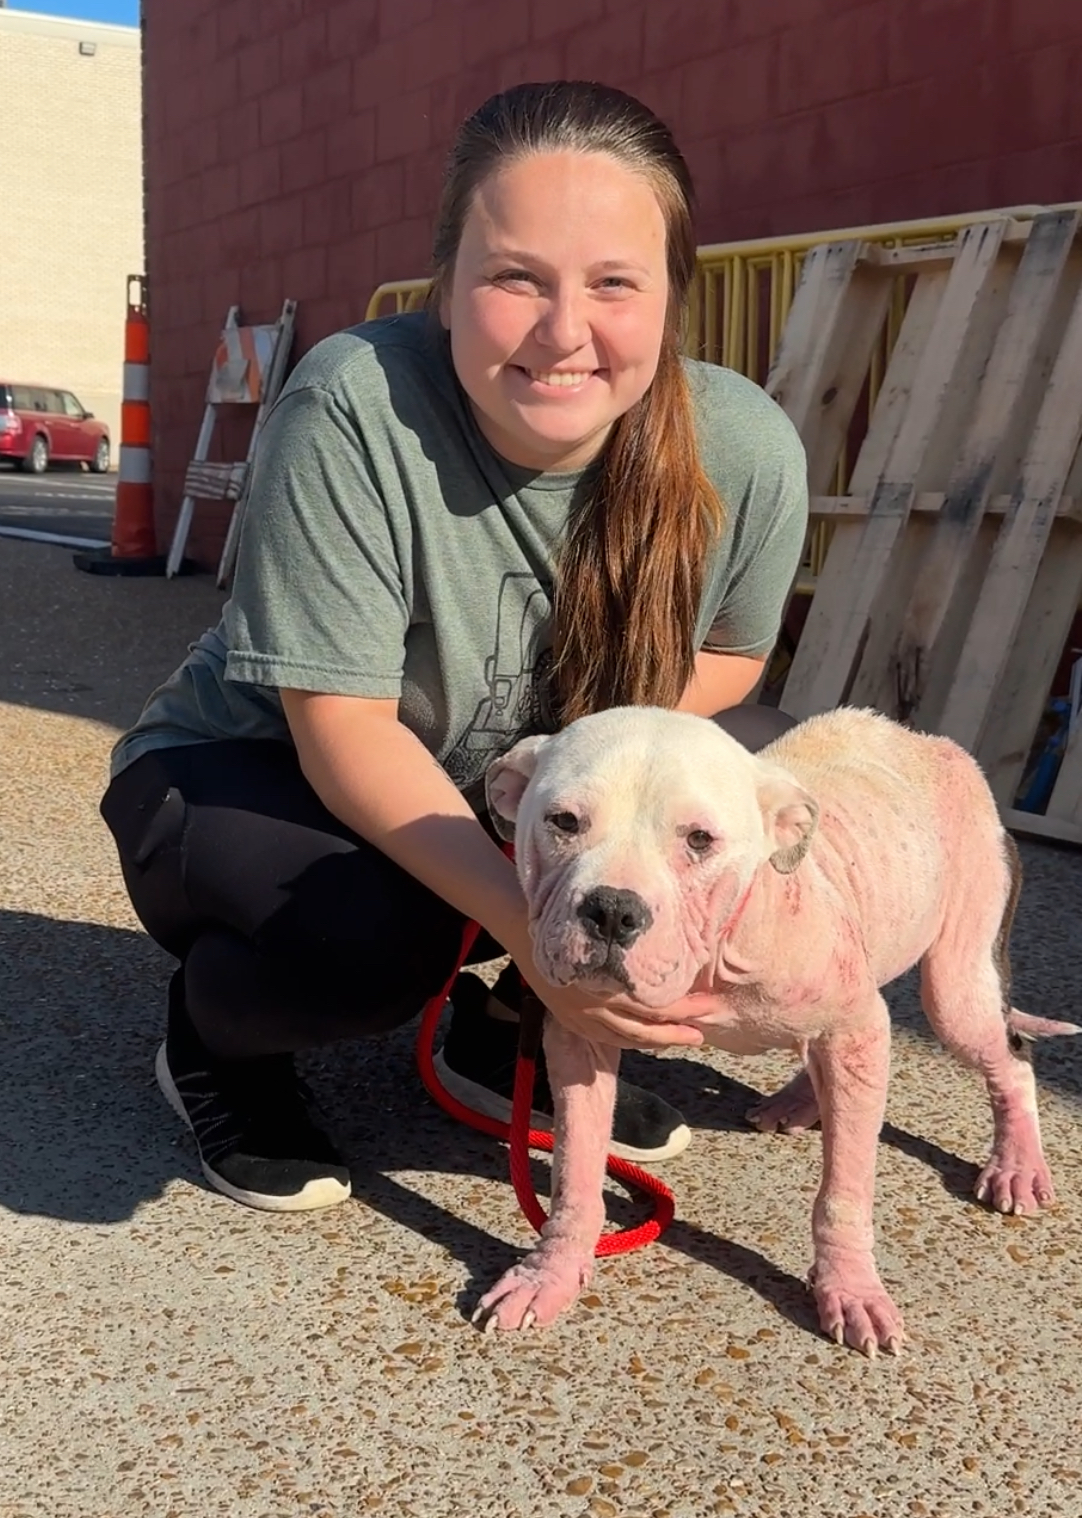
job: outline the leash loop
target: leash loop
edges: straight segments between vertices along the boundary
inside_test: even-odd
[[[538,1233],[548,1219],[531,1181],[529,1150],[553,1151],[552,1133],[529,1127],[543,1017],[520,1016],[520,1038],[510,1124],[473,1111],[457,1100],[442,1085],[435,1070],[432,1052],[436,1028],[456,979],[479,934],[479,924],[469,921],[465,926],[458,961],[444,988],[425,1005],[416,1041],[416,1058],[423,1085],[436,1103],[458,1121],[508,1143],[511,1178],[520,1207],[529,1222]],[[611,1154],[605,1163],[608,1175],[655,1198],[653,1216],[639,1226],[602,1235],[594,1251],[597,1258],[635,1250],[657,1239],[672,1220],[676,1209],[673,1194],[667,1185],[641,1167]]]

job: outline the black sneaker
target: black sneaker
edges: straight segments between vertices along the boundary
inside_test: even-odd
[[[485,1009],[489,988],[476,976],[466,971],[458,976],[451,993],[452,1014],[446,1038],[434,1061],[438,1077],[449,1093],[470,1109],[504,1122],[510,1122],[518,1043],[518,1024],[489,1017]],[[639,1164],[663,1161],[681,1154],[688,1146],[692,1136],[680,1113],[658,1096],[618,1079],[613,1131],[608,1152]],[[531,1125],[541,1131],[551,1131],[554,1109],[543,1050],[538,1055]],[[502,1002],[503,976],[494,991]]]
[[[313,1124],[308,1108],[311,1093],[297,1075],[290,1054],[227,1062],[212,1056],[199,1039],[183,1005],[182,971],[176,972],[170,985],[167,1035],[156,1056],[155,1075],[163,1094],[195,1136],[203,1173],[212,1186],[234,1200],[259,1209],[284,1212],[323,1208],[346,1200],[352,1192],[349,1171],[324,1133]]]

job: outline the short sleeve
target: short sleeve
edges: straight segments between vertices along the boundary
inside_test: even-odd
[[[782,409],[762,393],[756,412],[748,468],[739,490],[723,492],[726,508],[733,516],[730,555],[714,591],[715,599],[708,629],[701,645],[704,650],[759,658],[770,653],[777,639],[788,598],[804,550],[809,510],[806,456],[800,437]]]
[[[239,546],[232,595],[224,611],[228,648],[226,678],[261,685],[338,694],[393,698],[400,695],[409,612],[402,565],[403,551],[372,479],[366,447],[355,420],[324,387],[306,386],[283,393],[259,434]]]

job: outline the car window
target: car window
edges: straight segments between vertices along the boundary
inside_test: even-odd
[[[67,416],[82,420],[84,413],[84,409],[71,392],[61,392],[61,398],[63,405],[63,410]]]
[[[35,409],[30,387],[17,385],[12,387],[13,403],[14,409],[21,411],[29,411]]]
[[[43,405],[41,409],[52,414],[63,414],[64,408],[59,392],[51,390],[43,390],[39,392],[43,399]]]
[[[4,384],[0,384],[0,409],[14,409],[14,402],[11,387]]]

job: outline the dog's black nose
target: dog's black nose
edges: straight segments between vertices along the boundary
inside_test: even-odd
[[[623,948],[629,947],[652,922],[652,913],[642,898],[633,891],[601,887],[587,893],[577,911],[591,937]]]

